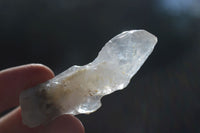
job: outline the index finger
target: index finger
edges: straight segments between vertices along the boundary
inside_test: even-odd
[[[11,108],[19,105],[19,96],[21,91],[28,88],[32,87],[49,79],[53,78],[54,76],[53,72],[47,67],[43,65],[39,64],[28,64],[30,65],[25,65],[17,67],[10,68],[2,71],[0,71],[0,112],[4,111]]]

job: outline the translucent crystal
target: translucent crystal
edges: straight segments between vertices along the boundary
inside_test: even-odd
[[[158,39],[153,35],[144,30],[132,30],[130,31],[126,31],[116,36],[106,43],[106,44],[99,53],[96,59],[92,62],[84,66],[73,66],[67,70],[58,75],[52,79],[33,88],[23,91],[20,96],[20,104],[22,109],[22,113],[23,123],[30,127],[34,127],[47,122],[62,114],[72,114],[74,115],[82,113],[89,113],[93,112],[98,109],[101,105],[100,99],[105,95],[109,94],[115,91],[120,90],[126,87],[130,81],[133,75],[136,73],[152,51]]]

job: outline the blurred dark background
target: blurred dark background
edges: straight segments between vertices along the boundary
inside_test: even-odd
[[[103,105],[98,111],[89,115],[79,115],[78,117],[83,123],[86,129],[86,133],[200,133],[200,84],[199,80],[200,68],[200,0],[17,0],[0,0],[0,70],[10,67],[30,63],[41,63],[47,65],[57,74],[63,71],[74,64],[79,65],[83,65],[92,61],[102,47],[109,39],[123,31],[134,29],[144,29],[156,35],[159,41],[154,51],[140,70],[134,77],[129,85],[125,90],[116,92],[102,99]]]

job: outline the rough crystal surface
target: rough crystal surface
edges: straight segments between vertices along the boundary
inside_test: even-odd
[[[23,123],[30,127],[34,127],[47,122],[62,114],[72,114],[74,115],[82,113],[89,113],[93,112],[98,109],[101,105],[100,99],[105,95],[109,94],[117,90],[125,88],[128,84],[130,80],[133,76],[136,73],[152,51],[158,39],[155,36],[144,30],[132,30],[130,31],[126,31],[116,36],[106,43],[106,44],[99,53],[96,59],[92,62],[84,66],[73,66],[50,80],[35,87],[22,92],[20,96],[20,104],[22,109],[22,113]]]

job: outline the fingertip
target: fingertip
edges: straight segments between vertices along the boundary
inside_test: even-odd
[[[28,64],[14,67],[3,70],[0,71],[0,78],[5,79],[13,79],[13,77],[22,77],[22,78],[26,76],[26,79],[30,78],[41,77],[41,79],[46,80],[50,79],[54,77],[54,74],[52,70],[48,67],[42,64],[41,64],[31,63],[33,64]],[[8,78],[5,77],[10,77]]]
[[[39,75],[43,75],[46,76],[46,79],[50,79],[54,77],[54,73],[50,68],[45,65],[37,63],[31,63],[33,64],[29,64],[21,66],[19,66],[28,70],[26,71],[32,71],[33,73],[36,72],[41,74]]]
[[[47,133],[58,133],[56,132],[61,133],[84,133],[84,127],[81,122],[80,120],[75,117],[71,115],[63,115],[56,118],[56,119],[52,121],[47,125],[45,127],[42,132]]]

